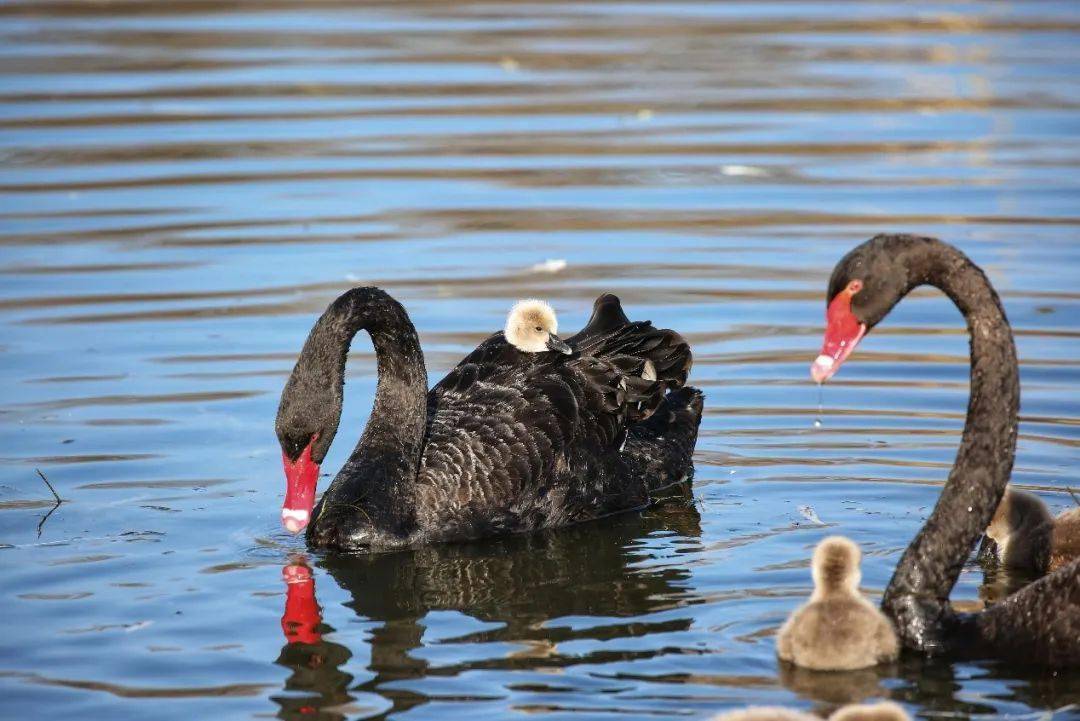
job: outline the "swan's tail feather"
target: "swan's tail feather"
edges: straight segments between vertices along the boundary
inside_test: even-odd
[[[627,410],[627,421],[635,424],[652,416],[666,397],[666,385],[660,382],[651,381],[632,375],[623,375],[620,381],[624,406]]]
[[[601,336],[594,336],[570,345],[583,354],[605,359],[626,372],[641,377],[647,377],[664,383],[668,388],[679,388],[685,384],[692,364],[692,355],[689,344],[679,333],[668,329],[657,329],[648,321],[638,321],[624,325]]]
[[[623,457],[631,471],[646,479],[651,493],[679,482],[689,476],[693,469],[692,458],[703,408],[704,394],[696,388],[684,387],[665,394],[654,412],[645,420],[630,427]]]
[[[620,299],[613,294],[605,293],[598,297],[594,303],[593,312],[589,320],[577,337],[582,339],[605,334],[629,323],[629,319],[622,310]]]
[[[566,341],[582,355],[598,358],[616,368],[623,377],[621,387],[628,412],[628,420],[633,423],[649,418],[663,403],[669,391],[685,386],[692,362],[690,346],[681,335],[672,330],[655,328],[649,321],[631,322],[623,311],[618,297],[612,294],[602,294],[595,302],[592,316],[583,330]]]

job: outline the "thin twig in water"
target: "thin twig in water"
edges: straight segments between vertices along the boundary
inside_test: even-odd
[[[57,506],[63,502],[63,501],[54,488],[40,469],[35,469],[35,471],[47,486],[52,493],[56,501]]]
[[[1080,499],[1077,495],[1070,487],[1066,486],[1066,489],[1069,493],[1073,499],[1077,506],[1080,506]]]
[[[38,469],[34,470],[44,482],[52,493],[55,500],[55,504],[46,515],[42,517],[37,527],[37,537],[40,538],[44,524],[48,519],[60,506],[64,501],[58,494],[55,489],[43,473]]]

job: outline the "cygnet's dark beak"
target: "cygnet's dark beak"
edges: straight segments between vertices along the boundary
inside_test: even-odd
[[[554,334],[549,332],[549,337],[546,346],[549,350],[559,352],[568,355],[573,354],[573,349]]]

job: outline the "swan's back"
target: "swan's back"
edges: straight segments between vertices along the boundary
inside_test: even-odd
[[[681,335],[672,330],[655,328],[649,321],[631,321],[625,316],[618,298],[612,294],[603,294],[595,301],[593,313],[585,327],[577,334],[566,340],[579,353],[608,360],[628,374],[664,383],[667,388],[680,388],[685,384],[692,364],[692,353],[689,345]]]
[[[975,639],[986,648],[999,650],[1002,655],[1027,662],[1056,667],[1076,666],[1080,661],[1080,559],[1070,562],[1052,573],[1012,594],[1002,601],[978,614],[963,616],[960,627],[968,638]]]
[[[642,420],[664,400],[666,391],[684,387],[692,364],[692,353],[688,342],[678,333],[669,329],[658,329],[649,321],[631,321],[626,317],[618,297],[612,294],[602,294],[594,303],[592,315],[584,328],[566,340],[577,356],[595,358],[610,364],[620,374],[624,390],[635,396],[634,401],[640,405],[652,403],[636,420]],[[433,388],[429,398],[429,417],[433,414],[444,392],[452,386],[460,390],[464,387],[462,374],[476,374],[477,379],[484,380],[507,371],[525,372],[536,366],[549,365],[553,360],[550,353],[524,353],[507,341],[504,332],[500,331],[485,339]]]
[[[683,386],[690,363],[690,347],[677,333],[626,320],[614,296],[601,296],[588,327],[568,342],[577,351],[571,356],[554,353],[522,353],[497,333],[479,346],[431,390],[428,431],[417,481],[417,504],[422,532],[431,540],[468,538],[568,524],[648,504],[650,491],[687,477],[701,411],[701,392],[691,388],[668,394],[668,389]]]
[[[455,369],[455,383],[447,385],[430,422],[418,479],[418,505],[427,511],[420,523],[437,535],[473,537],[567,523],[566,509],[573,504],[586,505],[588,489],[572,482],[578,456],[602,460],[608,450],[618,445],[625,430],[617,388],[617,374],[595,361],[569,364],[557,362],[524,369],[505,368],[498,371],[468,365]]]

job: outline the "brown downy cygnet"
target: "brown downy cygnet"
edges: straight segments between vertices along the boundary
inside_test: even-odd
[[[895,659],[898,654],[898,643],[894,629],[889,620],[861,594],[858,587],[861,577],[859,567],[861,555],[857,546],[847,538],[835,536],[822,540],[816,548],[812,560],[812,572],[815,588],[810,600],[791,615],[779,631],[777,643],[778,657],[802,667],[817,670],[851,670],[865,668]]]
[[[530,353],[553,351],[569,355],[574,351],[557,336],[557,321],[555,312],[547,302],[536,299],[519,300],[509,312],[504,330],[505,339],[519,350]]]
[[[840,708],[829,717],[827,721],[910,721],[910,718],[901,706],[892,702],[881,702],[874,704],[853,704]],[[781,707],[768,707],[762,706],[730,711],[714,717],[712,721],[822,721],[819,716]]]
[[[1053,571],[1080,556],[1080,508],[1073,508],[1054,518],[1045,503],[1035,495],[1024,491],[1008,488],[986,531],[986,536],[995,542],[997,560],[1007,566],[1029,570],[1040,574]]]
[[[828,721],[910,721],[910,717],[900,705],[892,702],[882,702],[874,704],[854,704],[842,707],[836,711],[829,717]]]

